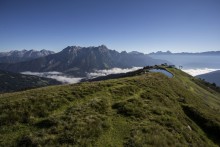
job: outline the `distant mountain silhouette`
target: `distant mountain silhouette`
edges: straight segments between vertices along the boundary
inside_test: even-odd
[[[151,57],[155,59],[167,60],[178,67],[181,66],[185,68],[186,69],[204,68],[208,68],[219,69],[220,67],[220,51],[212,51],[197,53],[188,53],[184,52],[180,53],[171,53],[170,51],[164,52],[159,51],[159,52],[148,54]]]
[[[38,51],[31,49],[33,50],[26,50],[18,51],[16,50],[8,52],[0,52],[0,63],[14,63],[19,62],[26,61],[34,59],[41,57],[48,56],[46,55],[54,54],[54,52],[52,51],[46,50],[44,49],[40,51]]]
[[[195,53],[185,52],[177,53],[173,53],[169,51],[164,52],[160,51],[155,52],[149,53],[149,55],[220,55],[220,51],[214,51],[200,52]]]
[[[174,54],[172,52],[168,51],[164,52],[160,51],[155,52],[149,53],[149,55],[169,55]]]
[[[198,77],[205,80],[206,81],[212,83],[214,83],[218,86],[220,86],[220,70],[212,72],[205,74],[200,75],[196,76]]]
[[[17,63],[11,64],[0,64],[0,69],[16,72],[30,71],[35,72],[40,72],[57,71],[77,76],[84,76],[87,72],[91,72],[95,70],[105,69],[109,69],[114,67],[125,68],[129,68],[135,66],[142,66],[160,64],[167,61],[162,60],[154,59],[144,54],[135,52],[131,53],[128,53],[124,51],[120,53],[114,50],[109,50],[106,46],[102,45],[97,47],[89,47],[69,46],[64,49],[60,52],[43,57],[28,61],[24,62]]]
[[[9,92],[13,92],[18,91],[35,88],[47,86],[51,85],[55,85],[62,84],[62,83],[57,81],[53,79],[38,77],[39,76],[25,75],[16,73],[5,71],[0,70],[0,82],[1,84],[0,89],[0,93]]]

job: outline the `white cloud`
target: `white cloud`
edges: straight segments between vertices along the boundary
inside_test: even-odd
[[[21,72],[21,74],[32,75],[54,79],[63,83],[68,84],[78,83],[83,78],[78,77],[68,76],[60,72],[55,71],[49,72],[36,72],[24,71],[26,72]],[[118,68],[114,68],[106,70],[96,70],[95,72],[87,74],[87,78],[93,78],[101,76],[105,76],[111,74],[124,73],[137,70],[143,68],[141,67],[135,67],[131,68],[124,68],[126,69]]]
[[[23,74],[29,75],[33,75],[41,77],[49,78],[54,79],[63,83],[67,84],[71,84],[81,82],[79,81],[83,78],[78,78],[70,76],[64,75],[63,73],[54,71],[52,72],[33,72],[27,71],[25,72],[20,72]]]
[[[215,69],[207,68],[203,68],[201,69],[185,69],[181,70],[193,76],[195,76],[199,75],[204,74],[218,70],[220,70],[220,69]]]
[[[81,82],[79,81],[83,78],[77,78],[64,76],[54,75],[50,75],[52,76],[47,76],[47,78],[49,78],[54,79],[63,83],[71,84]]]
[[[133,71],[143,68],[141,67],[134,67],[130,68],[124,68],[126,69],[119,68],[115,68],[104,70],[96,70],[95,72],[91,73],[89,73],[87,74],[88,78],[93,78],[101,76],[105,76],[111,74],[124,73]]]
[[[50,72],[36,72],[24,71],[26,72],[21,72],[22,74],[31,75],[41,76],[41,77],[49,75],[63,75],[61,74],[63,73],[54,71]]]

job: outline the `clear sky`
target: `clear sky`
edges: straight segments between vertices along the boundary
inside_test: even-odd
[[[220,50],[220,0],[0,0],[0,51],[31,49],[37,49],[35,50],[46,49],[53,50],[57,52],[68,46],[74,45],[83,46],[96,46],[104,44],[111,49],[119,51],[130,51],[134,50],[146,53],[160,50],[162,51],[183,52],[181,51],[194,52],[212,50]]]

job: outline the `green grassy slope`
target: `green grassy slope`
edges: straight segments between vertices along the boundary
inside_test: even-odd
[[[158,73],[148,73],[136,76],[111,80],[96,82],[87,82],[79,84],[58,86],[29,90],[22,92],[0,95],[0,146],[66,146],[70,145],[79,146],[136,146],[134,147],[143,146],[218,146],[220,138],[220,93],[200,84],[196,83],[194,78],[176,69],[166,69],[174,74],[174,78],[169,78],[162,74]]]

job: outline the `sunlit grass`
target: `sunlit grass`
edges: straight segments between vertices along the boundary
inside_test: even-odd
[[[14,93],[0,95],[0,146],[19,146],[23,145],[32,146],[65,146],[69,145],[73,146],[215,146],[214,142],[218,143],[218,136],[209,131],[209,129],[215,128],[220,130],[220,94],[216,91],[206,87],[202,81],[197,80],[196,83],[194,78],[178,70],[170,68],[168,70],[174,74],[174,78],[169,78],[162,74],[158,73],[148,73],[136,76],[111,80],[96,82],[87,82],[78,84],[61,86],[54,86]],[[199,122],[199,119],[207,120],[207,123]],[[190,113],[195,113],[197,117],[192,117]]]

